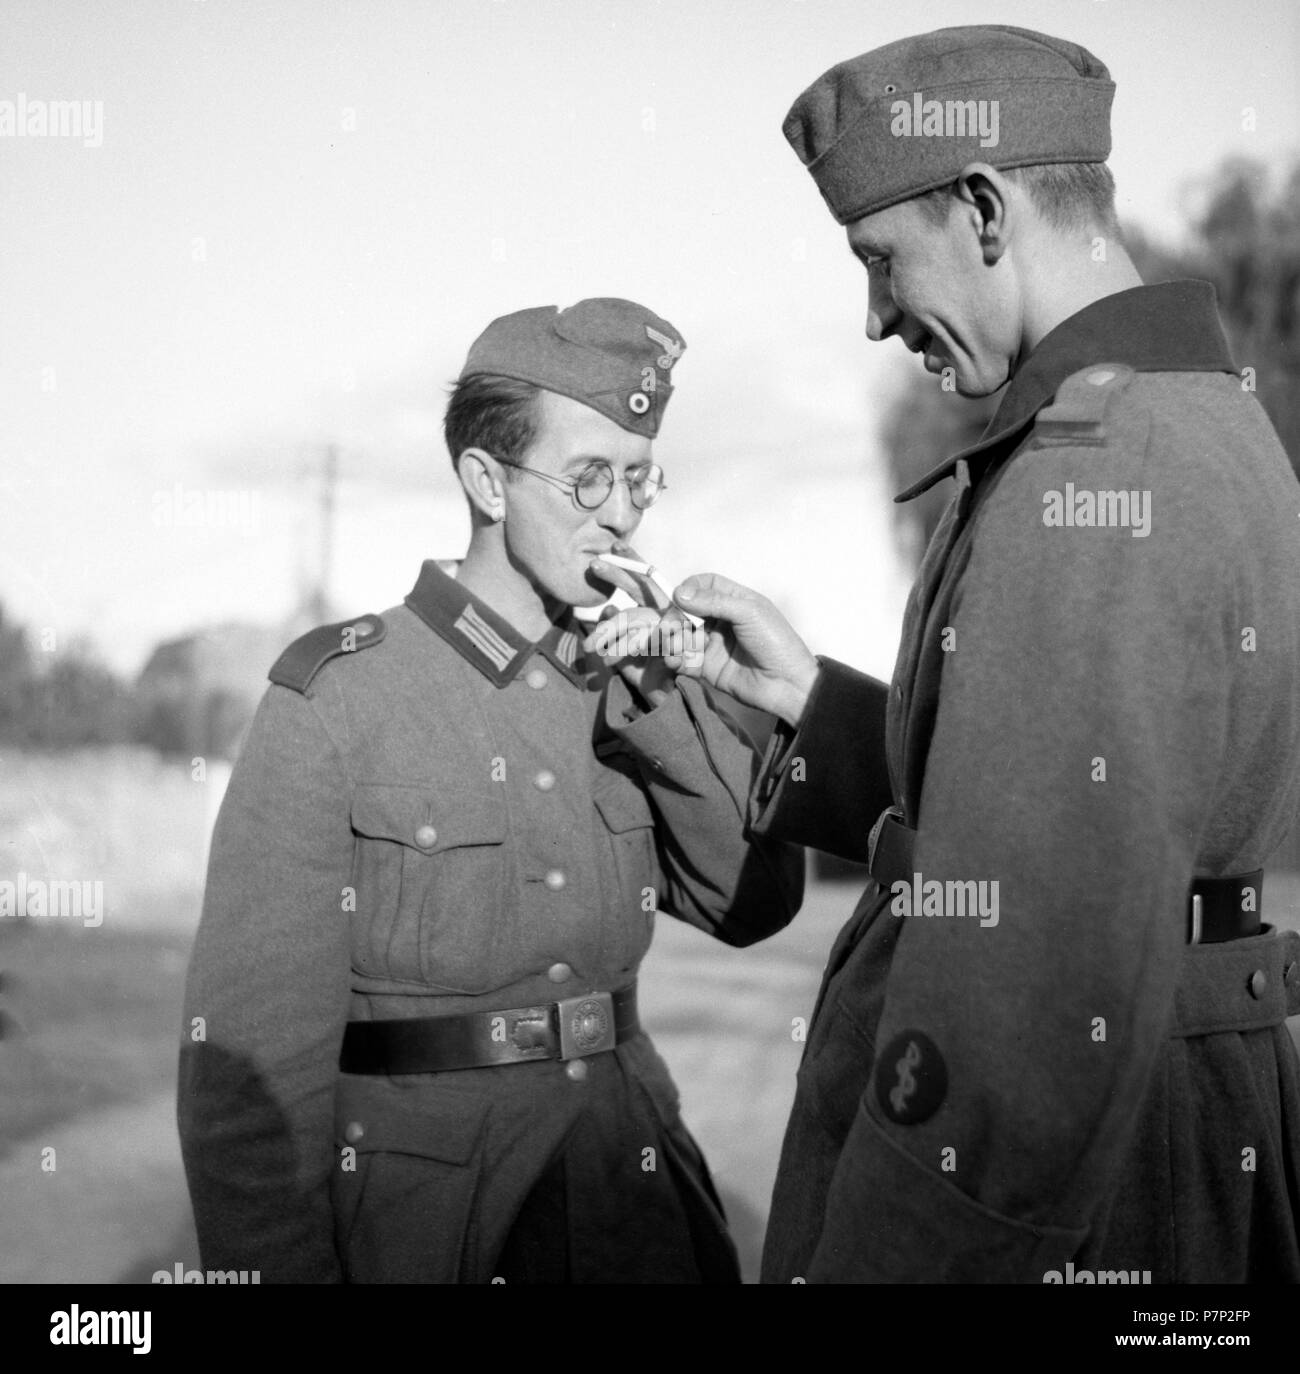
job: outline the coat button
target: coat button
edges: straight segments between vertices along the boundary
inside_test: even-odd
[[[1262,998],[1267,988],[1267,979],[1265,973],[1261,970],[1256,970],[1251,976],[1248,984],[1251,995],[1258,1000]]]
[[[427,824],[419,827],[415,833],[415,843],[422,848],[432,848],[436,843],[438,838],[436,828]]]
[[[365,1136],[365,1129],[362,1122],[354,1121],[347,1124],[344,1132],[345,1138],[348,1142],[354,1144],[360,1141]]]
[[[556,780],[555,776],[551,771],[543,769],[537,773],[534,779],[534,784],[539,791],[549,791],[554,788]]]
[[[528,671],[525,677],[525,681],[529,687],[535,690],[539,690],[545,686],[547,681],[547,675],[543,670],[535,668]]]
[[[566,885],[567,879],[563,871],[558,869],[554,869],[547,872],[544,879],[545,884],[551,891],[559,891]]]
[[[576,1083],[584,1082],[588,1075],[588,1066],[584,1059],[577,1059],[566,1062],[565,1071],[569,1079]]]
[[[573,975],[573,970],[567,963],[557,962],[550,967],[547,972],[548,979],[554,983],[562,983],[568,981]]]

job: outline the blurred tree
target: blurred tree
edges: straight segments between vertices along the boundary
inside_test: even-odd
[[[127,742],[131,737],[131,708],[128,690],[110,670],[93,659],[86,645],[75,645],[58,653],[46,672],[32,682],[31,707],[27,717],[31,745],[56,749]]]
[[[1193,277],[1213,283],[1232,351],[1245,385],[1252,383],[1294,466],[1300,475],[1300,162],[1293,166],[1271,187],[1267,168],[1258,162],[1233,158],[1195,188],[1189,242],[1183,249],[1172,249],[1156,244],[1136,229],[1125,232],[1130,253],[1145,282]]]
[[[26,698],[34,672],[26,631],[9,617],[0,604],[0,739],[14,742],[20,733],[20,726],[26,707]]]
[[[0,609],[0,741],[25,747],[54,749],[125,742],[132,736],[130,693],[111,671],[96,661],[86,645],[75,642],[51,656],[33,654],[26,631]]]
[[[1125,242],[1141,277],[1148,283],[1191,277],[1210,281],[1215,287],[1228,338],[1245,385],[1253,385],[1295,467],[1300,474],[1300,163],[1295,164],[1272,189],[1266,169],[1256,162],[1230,159],[1194,188],[1189,198],[1187,242],[1178,248],[1159,245],[1135,227],[1125,228]],[[889,407],[881,428],[892,488],[901,491],[945,458],[978,440],[1000,397],[970,401],[939,389],[929,375],[915,372]],[[895,508],[896,530],[905,557],[916,566],[951,494],[946,481],[924,496]]]

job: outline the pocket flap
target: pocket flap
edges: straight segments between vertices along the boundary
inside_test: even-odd
[[[374,1152],[402,1153],[457,1164],[466,1163],[475,1151],[491,1102],[462,1092],[447,1093],[441,1084],[398,1087],[385,1077],[340,1075],[335,1111],[336,1133],[339,1144],[353,1147],[359,1154]]]
[[[610,832],[619,833],[653,825],[655,820],[653,812],[644,793],[633,784],[620,780],[616,786],[599,787],[593,796],[596,806]]]
[[[351,808],[352,829],[364,836],[392,840],[430,855],[458,846],[503,844],[508,826],[503,796],[495,792],[470,792],[457,788],[453,795],[433,785],[407,786],[363,784],[356,787]]]

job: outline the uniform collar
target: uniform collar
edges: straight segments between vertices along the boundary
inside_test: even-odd
[[[896,497],[897,502],[908,501],[955,472],[959,459],[976,466],[994,456],[1008,440],[1017,439],[1068,377],[1088,366],[1103,363],[1122,363],[1137,371],[1159,372],[1170,371],[1236,371],[1216,308],[1214,288],[1209,282],[1186,280],[1128,289],[1099,299],[1056,326],[1021,365],[1008,386],[993,417],[977,444],[950,458]]]
[[[536,653],[544,655],[572,684],[586,686],[580,633],[571,615],[563,625],[554,625],[538,642],[527,641],[488,605],[446,573],[432,559],[424,562],[414,587],[404,602],[433,630],[500,689],[517,678],[524,664]]]

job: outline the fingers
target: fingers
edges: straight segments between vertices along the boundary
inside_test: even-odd
[[[692,677],[699,677],[703,675],[705,649],[708,642],[708,632],[701,626],[688,621],[680,621],[669,633],[663,649],[664,662],[667,668],[677,674]]]
[[[601,620],[584,642],[584,648],[610,660],[647,657],[664,659],[667,665],[675,670],[689,654],[702,654],[708,635],[703,629],[689,622],[681,612],[671,607],[663,613],[648,607],[640,607],[631,610],[614,612]]]
[[[738,623],[755,618],[768,603],[760,594],[719,574],[706,573],[689,576],[673,592],[673,602],[692,615]]]
[[[625,592],[639,603],[644,604],[644,598],[636,581],[630,572],[609,565],[599,558],[595,558],[588,564],[588,570],[600,581]]]
[[[597,556],[589,565],[589,570],[599,579],[623,590],[641,605],[663,610],[671,604],[669,596],[649,575],[632,573],[628,570],[614,567]]]
[[[657,637],[657,628],[661,619],[659,611],[646,607],[638,607],[627,611],[614,611],[607,618],[603,618],[584,642],[584,649],[606,659],[618,659],[646,656],[652,637]]]
[[[653,605],[658,611],[664,611],[672,606],[671,598],[665,590],[649,575],[634,575],[643,584],[645,591],[645,598],[642,604]]]

